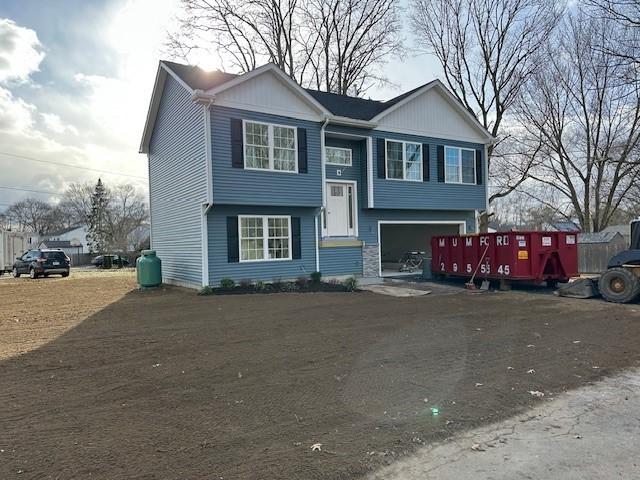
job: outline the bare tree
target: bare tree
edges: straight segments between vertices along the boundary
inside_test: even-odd
[[[131,184],[122,184],[112,188],[109,192],[109,200],[106,212],[107,227],[113,248],[119,251],[126,251],[130,234],[139,227],[148,219],[148,210],[143,196]]]
[[[57,228],[54,209],[49,203],[33,198],[27,198],[12,204],[4,213],[18,229],[21,230],[33,232],[39,235],[44,235]]]
[[[400,13],[398,3],[393,0],[308,0],[302,4],[304,23],[303,45],[301,81],[321,90],[342,94],[360,95],[375,83],[384,83],[387,79],[381,74],[379,69],[392,54],[400,52],[402,47]]]
[[[85,183],[72,183],[64,192],[62,200],[58,206],[63,213],[70,226],[82,224],[86,224],[91,213],[91,202],[94,186],[89,182]]]
[[[199,50],[211,55],[217,55],[223,67],[247,73],[263,63],[272,62],[301,85],[331,92],[359,94],[376,82],[385,80],[379,72],[381,66],[390,55],[398,53],[401,46],[399,0],[252,0],[245,2],[230,0],[182,0],[182,14],[178,22],[178,31],[169,35],[168,49],[172,55],[187,61]]]
[[[529,79],[517,105],[518,119],[527,133],[524,139],[537,147],[537,163],[530,173],[530,178],[557,196],[551,200],[539,195],[540,202],[555,209],[567,218],[575,217],[585,232],[601,231],[609,224],[640,178],[640,84],[619,82],[621,70],[626,68],[614,56],[593,47],[593,44],[615,36],[617,26],[612,22],[589,18],[580,12],[567,18],[552,44],[547,47],[548,60],[545,67]]]
[[[481,123],[500,141],[508,137],[502,127],[505,118],[519,96],[526,81],[543,64],[540,49],[556,26],[561,16],[562,4],[554,0],[412,0],[412,24],[418,45],[436,57],[443,68],[445,81],[458,100],[472,113],[480,118]],[[514,155],[511,151],[501,152],[499,144],[489,147],[489,165],[493,192],[490,197],[490,202],[507,195],[518,187],[524,180],[531,165],[531,156]],[[505,177],[496,173],[515,172],[519,174]]]

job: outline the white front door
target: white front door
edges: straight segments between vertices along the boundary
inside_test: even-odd
[[[337,183],[327,182],[326,186],[327,190],[326,223],[327,236],[332,237],[343,237],[353,235],[353,211],[352,207],[353,195],[353,189],[352,185],[344,183]]]

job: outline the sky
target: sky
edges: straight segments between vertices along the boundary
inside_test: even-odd
[[[179,0],[1,0],[0,5],[0,212],[11,203],[29,196],[55,203],[69,183],[95,181],[100,176],[107,185],[126,182],[133,184],[147,194],[147,158],[138,151],[158,62],[166,56],[164,45],[167,32],[175,27],[175,15],[179,13]],[[435,61],[426,55],[414,56],[409,45],[409,53],[388,63],[383,72],[396,87],[375,88],[367,93],[372,98],[384,100],[429,81],[440,73]],[[218,67],[211,58],[200,61],[209,68]]]

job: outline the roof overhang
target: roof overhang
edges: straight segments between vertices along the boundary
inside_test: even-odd
[[[432,89],[436,89],[442,93],[447,102],[469,122],[481,135],[485,144],[492,144],[496,142],[496,138],[483,126],[473,114],[468,111],[440,80],[436,79],[428,83],[410,95],[381,112],[370,120],[373,122],[378,122],[392,112],[412,101],[416,98]]]

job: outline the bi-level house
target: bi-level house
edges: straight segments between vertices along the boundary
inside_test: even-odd
[[[195,287],[218,284],[222,278],[264,280],[297,278],[318,270],[325,276],[380,276],[397,269],[397,261],[407,250],[429,251],[430,237],[435,234],[475,232],[478,212],[487,208],[487,145],[494,140],[473,115],[463,108],[438,79],[384,102],[304,89],[271,63],[241,76],[163,61],[159,65],[140,150],[148,155],[151,220],[151,244],[163,262],[163,281]]]

